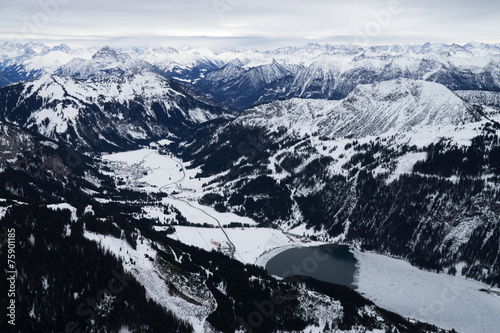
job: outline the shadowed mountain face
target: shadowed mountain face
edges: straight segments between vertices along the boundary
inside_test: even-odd
[[[231,117],[230,110],[198,96],[176,83],[150,72],[140,74],[125,75],[118,77],[98,78],[80,81],[64,77],[46,75],[38,79],[5,87],[0,90],[0,104],[3,105],[2,115],[8,121],[29,129],[54,140],[63,141],[75,146],[81,146],[96,150],[117,150],[133,147],[140,143],[145,143],[170,136],[178,136],[196,127],[202,122],[222,117]]]

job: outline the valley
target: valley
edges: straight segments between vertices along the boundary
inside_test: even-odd
[[[104,164],[117,183],[128,181],[122,186],[125,188],[153,193],[165,193],[169,195],[158,202],[152,202],[152,206],[143,206],[141,215],[136,218],[147,217],[159,222],[153,229],[161,231],[172,226],[172,213],[164,214],[168,207],[173,207],[186,220],[183,224],[174,226],[175,232],[171,237],[189,245],[193,245],[208,251],[219,250],[244,263],[254,264],[260,256],[268,251],[287,246],[302,246],[303,236],[293,236],[289,233],[276,229],[261,227],[252,219],[232,213],[221,213],[211,207],[200,205],[199,200],[204,196],[203,184],[210,182],[211,178],[197,178],[198,169],[185,169],[184,163],[175,158],[170,154],[160,154],[154,149],[143,149],[143,150],[120,153],[102,156]],[[157,203],[162,206],[156,208]],[[307,243],[314,243],[307,239]]]
[[[33,43],[0,43],[0,227],[17,230],[20,331],[26,332],[71,331],[72,326],[84,332],[270,332],[437,332],[490,333],[499,326],[500,294],[500,45],[475,43],[371,46],[316,44],[267,50],[239,49],[124,47],[74,48]],[[0,330],[8,324],[0,318]],[[123,288],[113,288],[118,279]]]
[[[335,240],[330,239],[320,242],[297,235],[298,229],[283,230],[261,227],[254,220],[231,213],[221,213],[209,207],[197,204],[203,195],[204,187],[199,184],[210,182],[211,178],[196,179],[196,174],[201,170],[185,168],[183,163],[169,153],[160,155],[152,148],[103,156],[103,161],[126,164],[126,168],[120,167],[111,173],[118,182],[130,176],[136,176],[131,183],[122,186],[137,190],[168,193],[170,197],[162,199],[161,204],[170,205],[180,211],[191,226],[175,225],[171,237],[180,241],[209,251],[216,250],[231,256],[244,263],[255,264],[265,267],[276,257],[291,249],[310,249],[309,254],[291,259],[291,263],[281,263],[279,272],[288,271],[318,277],[319,264],[324,269],[329,269],[329,263],[315,258],[323,259],[321,254],[313,255],[314,249]],[[481,331],[488,332],[494,331],[498,324],[495,314],[500,310],[500,298],[494,294],[500,290],[468,279],[464,276],[454,276],[421,270],[403,261],[372,253],[351,250],[356,260],[353,287],[376,304],[407,317],[448,329],[456,329],[460,332],[475,333],[479,326]],[[164,222],[165,226],[158,225],[153,228],[159,231],[169,228],[168,216],[161,213],[161,209],[157,209],[155,214],[152,207],[143,207],[143,211],[147,216]],[[112,245],[105,238],[98,238],[101,244],[111,249]],[[471,308],[482,310],[474,314],[474,321],[467,315]],[[321,237],[323,234],[304,229],[312,236]],[[233,253],[228,243],[228,237],[235,248]],[[242,227],[231,227],[238,222]],[[163,185],[167,179],[173,183]],[[481,290],[491,290],[490,295]],[[202,326],[202,320],[195,325]],[[153,282],[144,282],[153,285],[157,284]],[[217,227],[222,223],[222,228]],[[91,239],[97,239],[90,235]]]

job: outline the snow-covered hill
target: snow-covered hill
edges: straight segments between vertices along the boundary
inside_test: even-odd
[[[471,103],[486,105],[498,108],[500,108],[500,92],[496,91],[469,90],[462,90],[460,91],[456,91],[457,94],[466,100]]]
[[[6,120],[35,131],[51,139],[66,141],[73,145],[89,147],[95,149],[109,149],[114,150],[135,145],[140,142],[148,142],[171,135],[178,135],[205,121],[221,117],[230,117],[229,110],[208,101],[194,94],[187,89],[156,74],[145,71],[140,73],[104,78],[96,78],[83,81],[52,75],[46,75],[34,80],[5,87],[0,90],[0,101],[2,115]]]
[[[267,128],[271,131],[276,131],[280,128],[285,128],[289,131],[304,135],[314,133],[324,137],[335,138],[349,137],[359,138],[370,136],[376,136],[390,132],[395,133],[402,133],[429,127],[450,126],[456,126],[477,121],[481,119],[480,113],[471,105],[442,85],[429,82],[404,79],[399,79],[368,85],[360,85],[343,100],[337,101],[294,99],[266,104],[247,110],[236,119],[236,123],[249,127],[253,126]]]
[[[320,237],[327,234],[334,239],[347,242],[365,249],[400,257],[427,269],[454,272],[498,286],[500,254],[497,237],[500,226],[498,222],[500,157],[499,122],[500,118],[493,108],[469,103],[444,86],[432,82],[398,79],[367,85],[360,85],[344,99],[339,101],[294,99],[269,103],[249,109],[231,122],[218,128],[211,127],[194,133],[179,144],[174,143],[171,147],[200,170],[199,175],[211,179],[205,188],[204,203],[249,216],[264,224],[274,224],[293,233],[312,233]]]

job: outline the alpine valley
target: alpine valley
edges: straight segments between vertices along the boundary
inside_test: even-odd
[[[15,266],[3,270],[16,271],[15,284],[3,278],[0,287],[3,309],[15,300],[14,317],[1,315],[1,332],[452,332],[475,333],[497,331],[500,300],[500,44],[438,44],[371,46],[315,44],[271,50],[142,47],[73,49],[64,44],[53,47],[38,43],[8,43],[0,44],[0,216],[2,262],[15,244]],[[315,279],[314,272],[323,261],[319,253],[290,268],[293,273],[281,278],[265,271],[268,260],[290,248],[331,249],[327,244],[348,246],[357,263],[352,288]],[[15,285],[15,298],[4,298]]]

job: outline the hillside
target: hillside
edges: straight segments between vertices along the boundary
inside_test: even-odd
[[[228,108],[218,105],[198,96],[187,89],[156,74],[147,72],[103,78],[98,78],[82,81],[60,76],[48,75],[29,81],[8,86],[0,89],[0,97],[1,113],[5,120],[34,131],[53,140],[66,142],[74,146],[102,150],[116,150],[133,147],[140,143],[148,143],[152,140],[181,135],[205,121],[231,117],[231,112]]]
[[[420,267],[440,271],[444,270],[498,285],[500,251],[496,236],[499,232],[499,158],[498,123],[482,116],[484,109],[470,105],[443,86],[419,81],[398,80],[358,88],[347,98],[341,102],[292,100],[276,102],[251,109],[224,127],[205,126],[182,144],[171,146],[195,167],[201,167],[200,176],[216,178],[206,185],[204,203],[249,216],[266,225],[276,225],[292,232],[305,229],[316,235],[328,235],[335,240],[405,259]]]

